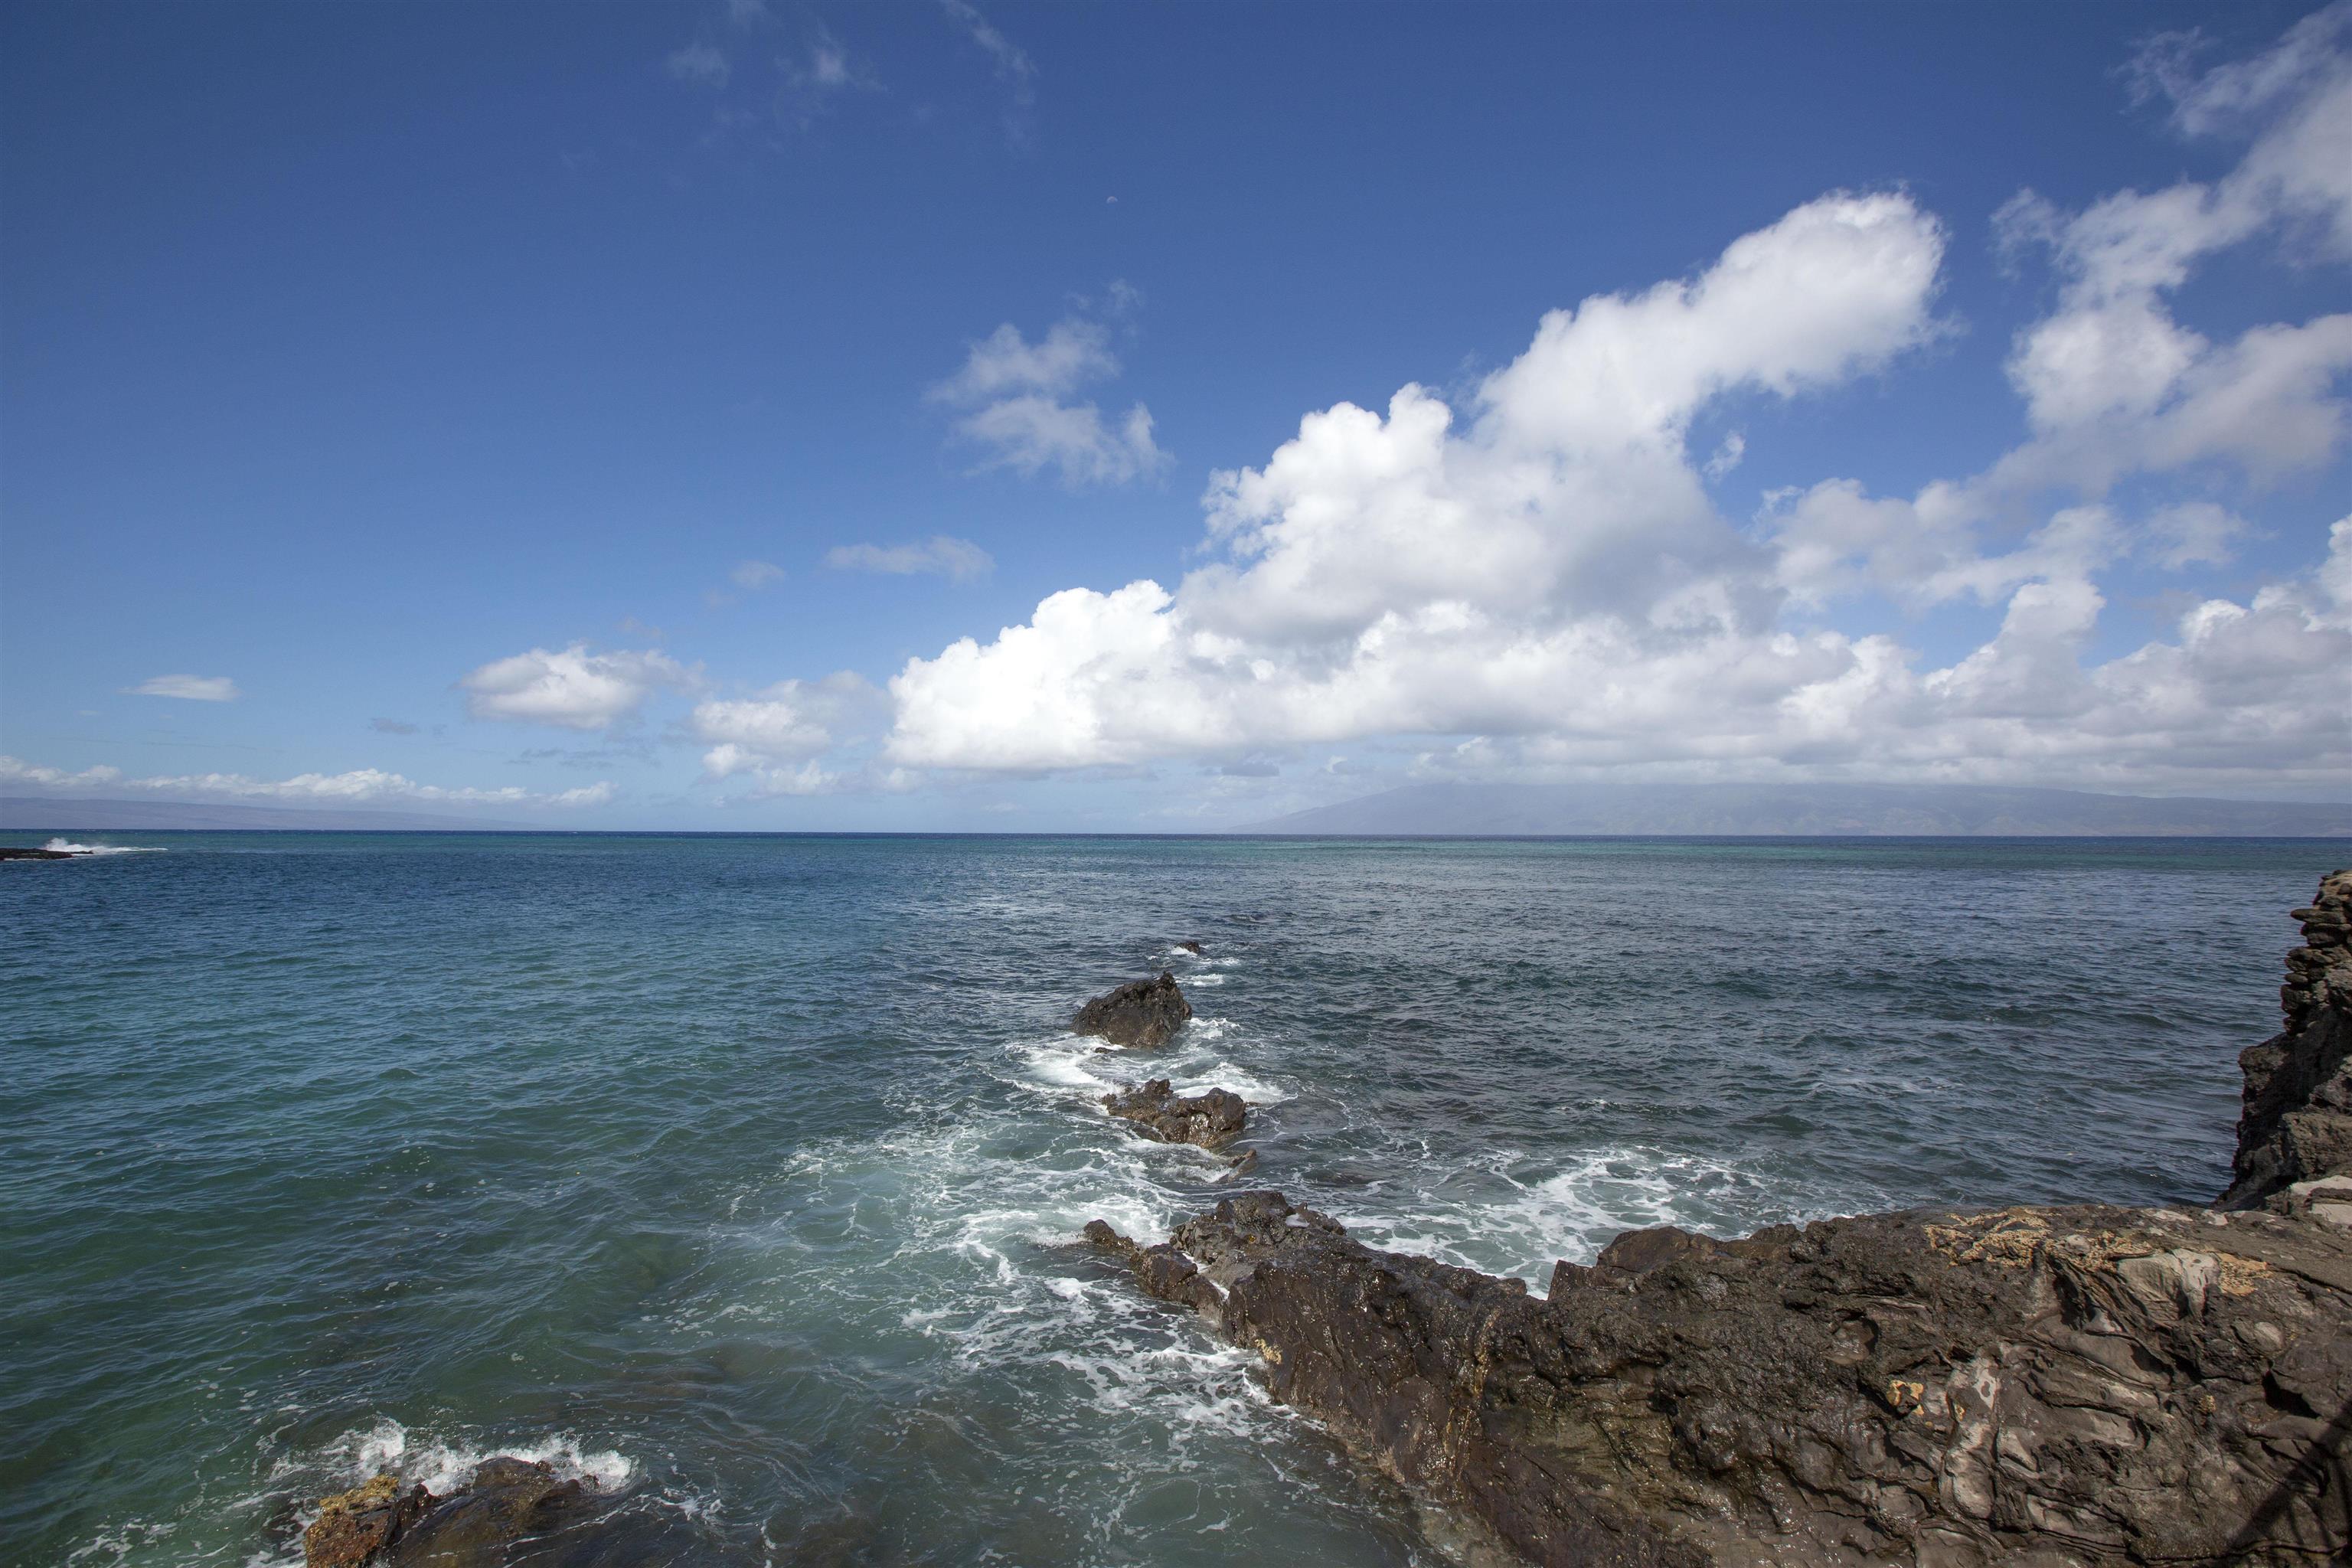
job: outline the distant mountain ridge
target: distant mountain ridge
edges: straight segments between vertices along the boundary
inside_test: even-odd
[[[51,831],[530,831],[531,824],[493,819],[357,808],[310,808],[65,797],[0,796],[0,831],[21,832]]]
[[[1771,784],[1543,784],[1433,783],[1411,785],[1234,828],[1244,834],[1386,837],[1460,836],[2055,837],[2352,837],[2352,804],[2143,797],[2063,790],[1981,785]]]

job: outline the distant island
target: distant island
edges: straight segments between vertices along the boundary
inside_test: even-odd
[[[1237,827],[1237,833],[1284,836],[1401,837],[1493,836],[1870,836],[2352,837],[2352,804],[2146,797],[2052,789],[1969,785],[1655,784],[1545,784],[1434,783],[1416,784]]]
[[[96,798],[0,796],[0,831],[529,831],[530,824],[493,819],[366,809],[286,807]]]

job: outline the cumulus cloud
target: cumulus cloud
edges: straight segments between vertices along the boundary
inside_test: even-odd
[[[785,580],[788,574],[781,567],[766,561],[746,560],[735,566],[730,574],[731,581],[745,590],[756,591]]]
[[[941,534],[916,543],[885,546],[867,543],[837,546],[826,552],[826,564],[838,569],[870,571],[888,574],[936,574],[961,582],[983,576],[993,569],[994,562],[986,551],[971,542]]]
[[[194,700],[216,702],[235,700],[241,693],[230,677],[202,677],[186,674],[158,675],[125,689],[125,693]]]
[[[685,725],[688,738],[708,747],[702,756],[703,776],[710,783],[748,776],[756,795],[815,794],[839,787],[843,776],[820,767],[814,760],[836,743],[840,721],[872,705],[877,695],[864,679],[845,670],[816,682],[785,680],[741,698],[709,698],[696,704]]]
[[[2207,597],[2160,639],[2103,663],[2088,661],[2107,604],[2098,576],[2130,555],[2178,568],[2220,558],[2241,529],[2234,513],[2181,501],[2134,522],[2105,496],[2116,478],[2226,460],[2250,483],[2341,449],[2340,413],[2329,400],[2352,322],[2279,323],[2212,342],[2172,321],[2168,299],[2200,258],[2277,221],[2280,182],[2232,176],[2227,191],[2115,199],[2074,216],[2026,200],[2003,216],[2011,242],[2054,256],[2063,282],[2055,311],[2020,336],[2010,365],[2032,435],[1981,474],[1884,499],[1843,478],[1775,494],[1756,528],[1737,530],[1713,510],[1704,482],[1746,451],[1727,441],[1703,468],[1688,447],[1698,417],[1728,395],[1792,398],[1881,371],[1946,330],[1935,313],[1945,229],[1904,193],[1830,194],[1734,242],[1698,274],[1548,313],[1526,350],[1456,406],[1408,384],[1380,412],[1343,403],[1310,416],[1264,466],[1214,475],[1205,498],[1209,560],[1179,582],[1052,594],[1024,623],[910,660],[889,684],[897,713],[883,755],[900,766],[1028,772],[1129,768],[1183,755],[1234,765],[1375,736],[1468,737],[1432,754],[1439,767],[1568,772],[1631,767],[1713,777],[1795,773],[2152,786],[2311,784],[2339,790],[2347,761],[2343,668],[2352,668],[2352,519],[2318,569],[2238,598]],[[1922,606],[1957,600],[1999,612],[1983,645],[1937,668],[1894,637],[1813,625],[1826,605],[1872,597]],[[1013,335],[1005,363],[1085,364],[1082,341],[1054,355]],[[1995,513],[2025,506],[2035,521],[1996,544]]]
[[[28,763],[12,756],[0,756],[0,784],[29,784],[67,793],[85,793],[97,789],[218,800],[265,800],[299,804],[356,805],[408,803],[571,807],[604,805],[614,798],[615,787],[608,781],[551,794],[509,786],[497,789],[455,788],[420,784],[396,773],[370,768],[332,774],[310,773],[282,780],[264,780],[240,774],[216,773],[129,777],[114,767],[102,765],[74,772]]]
[[[544,724],[581,731],[600,730],[636,715],[648,697],[661,688],[690,689],[698,683],[698,673],[657,650],[593,653],[582,643],[559,650],[538,648],[485,664],[461,679],[459,684],[468,694],[468,711],[477,717]]]
[[[1158,472],[1168,460],[1154,440],[1152,418],[1143,404],[1136,403],[1122,416],[1107,416],[1097,404],[1076,399],[1078,387],[1118,374],[1108,327],[1074,315],[1055,323],[1034,343],[1009,322],[970,347],[963,367],[930,390],[930,400],[961,409],[954,426],[960,437],[988,450],[981,468],[1010,468],[1030,478],[1051,468],[1071,486],[1121,483]],[[1111,293],[1114,310],[1133,298],[1133,291],[1115,283]]]
[[[891,683],[899,711],[888,754],[902,764],[1031,768],[1137,763],[1160,756],[1396,732],[1519,728],[1607,651],[1672,663],[1718,636],[1748,642],[1763,635],[1774,604],[1756,581],[1762,555],[1715,514],[1685,447],[1691,420],[1711,399],[1739,387],[1788,395],[1872,369],[1936,332],[1931,302],[1944,242],[1940,226],[1902,195],[1838,195],[1817,201],[1736,242],[1703,274],[1631,295],[1602,295],[1546,316],[1528,350],[1478,388],[1466,426],[1430,390],[1408,384],[1382,415],[1345,403],[1310,416],[1264,468],[1214,475],[1206,501],[1211,539],[1224,553],[1170,591],[1144,581],[1110,594],[1074,588],[1046,599],[1028,624],[911,662]]]

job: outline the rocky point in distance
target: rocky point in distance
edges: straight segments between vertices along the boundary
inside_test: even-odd
[[[2283,1033],[2244,1053],[2245,1100],[2233,1184],[2219,1206],[2144,1209],[2086,1205],[1919,1210],[1770,1227],[1732,1241],[1663,1227],[1622,1234],[1590,1267],[1560,1262],[1543,1299],[1512,1280],[1362,1246],[1332,1219],[1269,1191],[1236,1194],[1148,1247],[1094,1220],[1086,1237],[1124,1261],[1146,1293],[1197,1311],[1229,1340],[1261,1354],[1268,1387],[1416,1493],[1449,1507],[1512,1554],[1550,1568],[1730,1568],[1737,1565],[2090,1568],[2126,1564],[2341,1564],[2352,1547],[2352,871],[2326,879],[2290,960]]]

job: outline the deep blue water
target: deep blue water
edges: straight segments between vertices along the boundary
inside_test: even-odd
[[[287,1560],[304,1501],[387,1462],[442,1480],[488,1451],[536,1453],[598,1474],[677,1563],[1438,1563],[1444,1553],[1405,1500],[1257,1393],[1244,1363],[1067,1244],[1089,1216],[1153,1234],[1228,1190],[1218,1158],[1134,1139],[1092,1097],[1144,1075],[1232,1087],[1254,1100],[1255,1183],[1316,1203],[1372,1241],[1545,1281],[1555,1258],[1587,1258],[1620,1227],[1669,1220],[1715,1231],[1913,1202],[2202,1200],[2224,1184],[2242,1048],[2273,1031],[2286,916],[2352,846],[2258,841],[1340,841],[120,834],[83,837],[163,851],[0,868],[0,1559],[12,1563],[240,1564]],[[1177,1045],[1146,1058],[1097,1055],[1062,1026],[1088,993],[1168,965],[1200,1014]]]

